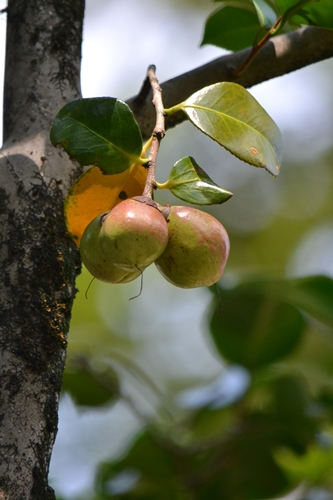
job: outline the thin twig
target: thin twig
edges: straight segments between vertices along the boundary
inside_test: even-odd
[[[235,69],[233,73],[233,77],[235,78],[241,75],[250,65],[258,53],[269,40],[279,24],[281,23],[282,17],[280,16],[276,21],[274,24],[265,35],[257,44],[253,46],[252,50],[248,57],[239,67]]]
[[[155,107],[156,115],[156,121],[152,136],[153,136],[149,157],[149,167],[143,195],[153,199],[153,192],[155,188],[156,162],[161,140],[165,137],[165,121],[164,108],[162,98],[162,90],[156,76],[156,67],[152,64],[148,69],[147,75],[149,79],[153,92],[153,103]]]

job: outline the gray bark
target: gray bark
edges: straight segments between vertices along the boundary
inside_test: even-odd
[[[4,100],[4,143],[0,158],[0,339],[0,500],[55,499],[54,492],[48,485],[47,478],[51,452],[57,429],[58,402],[65,359],[66,340],[75,288],[75,279],[79,266],[78,251],[66,234],[63,213],[63,199],[79,169],[50,145],[49,136],[51,124],[58,110],[67,102],[80,96],[79,74],[81,54],[81,41],[84,7],[84,0],[10,0],[8,6],[7,43]]]
[[[310,27],[304,27],[293,32],[274,37],[263,47],[247,70],[237,78],[233,77],[233,70],[239,67],[247,58],[251,51],[250,48],[218,58],[204,65],[176,77],[161,84],[163,95],[164,108],[168,108],[180,103],[195,92],[206,86],[225,81],[235,82],[247,88],[268,80],[291,72],[320,61],[333,57],[333,30],[326,30]],[[150,137],[155,123],[155,113],[152,104],[152,91],[146,95],[136,96],[126,101],[132,109],[140,126],[144,138]],[[173,127],[186,119],[185,113],[179,112],[166,118],[166,129]]]

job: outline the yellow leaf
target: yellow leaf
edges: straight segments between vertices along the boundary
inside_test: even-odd
[[[142,165],[135,164],[127,170],[119,174],[111,175],[104,175],[98,167],[93,167],[88,170],[78,178],[69,191],[65,201],[65,218],[68,231],[75,242],[79,246],[82,235],[86,227],[92,219],[110,210],[116,205],[125,199],[135,196],[142,195],[146,179],[147,171]]]

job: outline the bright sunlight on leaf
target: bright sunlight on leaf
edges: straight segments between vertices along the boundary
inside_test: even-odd
[[[280,130],[272,119],[249,92],[240,85],[228,82],[224,82],[209,86],[195,93],[182,103],[166,111],[166,113],[172,113],[182,109],[195,126],[240,159],[254,166],[264,168],[274,176],[278,174],[282,159],[282,136]]]
[[[104,175],[98,167],[93,167],[86,171],[73,185],[68,193],[65,203],[65,216],[67,228],[71,236],[79,247],[80,241],[84,230],[91,220],[97,216],[112,209],[116,205],[125,199],[135,196],[141,195],[143,191],[147,173],[146,169],[140,165],[135,164],[129,169],[122,173],[114,175]]]

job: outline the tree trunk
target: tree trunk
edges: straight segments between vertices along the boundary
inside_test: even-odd
[[[75,290],[75,278],[80,265],[78,251],[67,235],[63,215],[64,197],[79,170],[69,159],[51,146],[49,136],[51,124],[58,110],[67,102],[81,96],[79,82],[84,0],[8,0],[7,43],[4,98],[4,143],[0,160],[0,277],[1,281],[0,302],[0,496],[1,500],[55,499],[54,493],[47,483],[50,456],[57,429],[58,402],[65,359],[66,340]]]

